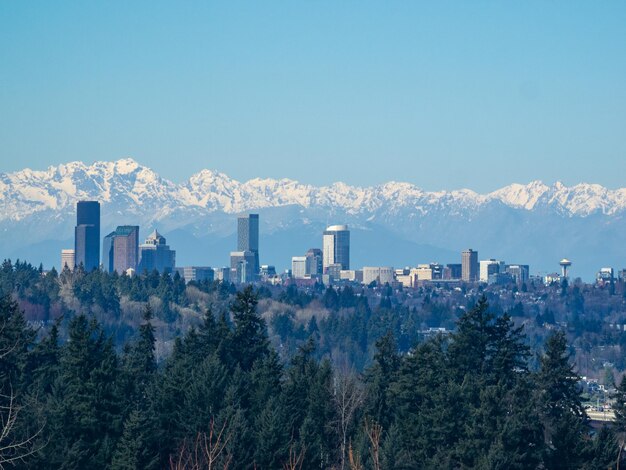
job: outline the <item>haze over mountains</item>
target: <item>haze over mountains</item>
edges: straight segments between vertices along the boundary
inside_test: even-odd
[[[583,184],[567,187],[558,182],[548,185],[536,180],[528,184],[512,184],[486,195],[464,190],[428,192],[408,183],[391,182],[371,187],[357,187],[338,182],[330,186],[316,187],[288,179],[254,179],[242,183],[218,172],[203,170],[177,185],[129,158],[113,162],[97,162],[91,165],[75,162],[52,167],[44,171],[24,170],[12,173],[0,173],[0,257],[20,258],[49,267],[59,265],[60,248],[72,247],[76,200],[97,199],[102,203],[102,235],[120,224],[140,224],[142,238],[155,227],[166,236],[170,245],[177,250],[177,265],[228,265],[228,252],[235,248],[236,213],[255,211],[261,214],[261,261],[286,269],[292,256],[303,254],[308,248],[321,246],[321,232],[327,224],[348,223],[352,232],[351,266],[388,265],[398,267],[431,261],[460,262],[460,250],[470,247],[478,250],[480,259],[495,258],[509,262],[530,264],[532,273],[555,271],[561,258],[568,257],[575,261],[571,274],[589,280],[601,266],[626,267],[626,188],[611,190],[595,184]]]

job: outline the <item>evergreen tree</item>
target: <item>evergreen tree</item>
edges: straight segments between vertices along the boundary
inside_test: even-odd
[[[147,303],[143,314],[143,322],[139,329],[139,336],[135,343],[131,345],[124,358],[123,367],[123,383],[124,395],[132,407],[138,407],[145,408],[147,389],[151,384],[155,376],[157,368],[154,352],[155,344],[154,328],[151,322],[153,317],[153,314],[149,303]]]
[[[256,313],[257,299],[252,287],[248,285],[242,292],[238,292],[233,306],[232,307],[235,328],[234,329],[232,343],[232,352],[242,370],[249,371],[256,360],[262,359],[269,353],[269,343],[267,336],[265,321]]]
[[[131,411],[124,423],[122,435],[117,444],[112,459],[111,470],[138,470],[156,468],[157,460],[156,455],[151,455],[147,444],[145,420],[141,411],[136,409]]]
[[[579,468],[583,460],[584,447],[586,414],[582,405],[578,385],[579,377],[569,362],[569,357],[565,335],[561,330],[550,336],[546,342],[544,354],[541,359],[541,366],[537,376],[537,386],[544,425],[546,429],[547,449],[545,460],[548,468]]]
[[[116,355],[110,339],[106,337],[98,324],[94,321],[90,321],[83,315],[79,315],[71,321],[69,328],[69,342],[64,346],[61,358],[61,371],[52,391],[48,431],[49,444],[45,447],[45,461],[51,467],[78,468],[102,468],[108,465],[112,456],[114,440],[120,435],[121,421],[121,403],[116,382],[119,373]]]
[[[400,358],[397,352],[397,348],[393,332],[389,331],[376,341],[375,345],[377,349],[374,355],[374,364],[365,372],[365,380],[367,384],[367,398],[365,404],[365,411],[368,416],[385,429],[389,428],[392,417],[392,412],[389,397],[389,389],[391,384],[395,378],[400,366]]]

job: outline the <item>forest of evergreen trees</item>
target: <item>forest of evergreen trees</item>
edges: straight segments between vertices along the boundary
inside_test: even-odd
[[[36,334],[11,296],[0,299],[0,465],[4,468],[122,469],[153,468],[309,469],[522,468],[618,468],[626,425],[626,381],[621,382],[616,396],[616,423],[594,432],[582,406],[577,375],[569,361],[565,335],[557,330],[548,340],[534,370],[529,367],[531,354],[522,331],[506,314],[494,316],[484,298],[460,317],[455,333],[421,342],[400,355],[393,331],[378,337],[373,363],[361,374],[347,364],[343,368],[315,355],[319,337],[313,330],[286,364],[269,342],[265,320],[257,313],[258,292],[249,287],[237,293],[228,310],[217,315],[207,310],[202,323],[177,338],[171,354],[158,364],[155,358],[154,315],[147,303],[139,333],[118,353],[112,339],[92,316],[77,313],[67,324],[66,340],[60,340],[60,320],[44,336]]]

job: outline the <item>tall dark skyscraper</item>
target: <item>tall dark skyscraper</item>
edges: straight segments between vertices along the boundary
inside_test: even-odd
[[[238,239],[237,250],[240,252],[249,251],[254,254],[254,265],[252,268],[255,275],[259,273],[260,264],[259,261],[259,214],[249,214],[238,217]]]
[[[86,271],[91,271],[99,267],[100,235],[100,203],[96,201],[79,201],[77,204],[77,223],[75,229],[75,262],[77,266],[82,264]]]

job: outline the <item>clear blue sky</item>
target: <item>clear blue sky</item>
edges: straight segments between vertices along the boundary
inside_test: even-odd
[[[318,185],[340,180],[353,184],[368,185],[391,180],[409,181],[427,189],[466,187],[485,192],[512,182],[563,180],[567,185],[587,180],[611,187],[626,187],[626,1],[369,2],[365,1],[135,2],[0,1],[0,172],[29,167],[39,169],[70,160],[111,160],[130,156],[176,182],[203,168],[217,169],[241,180],[256,177],[288,177]]]

